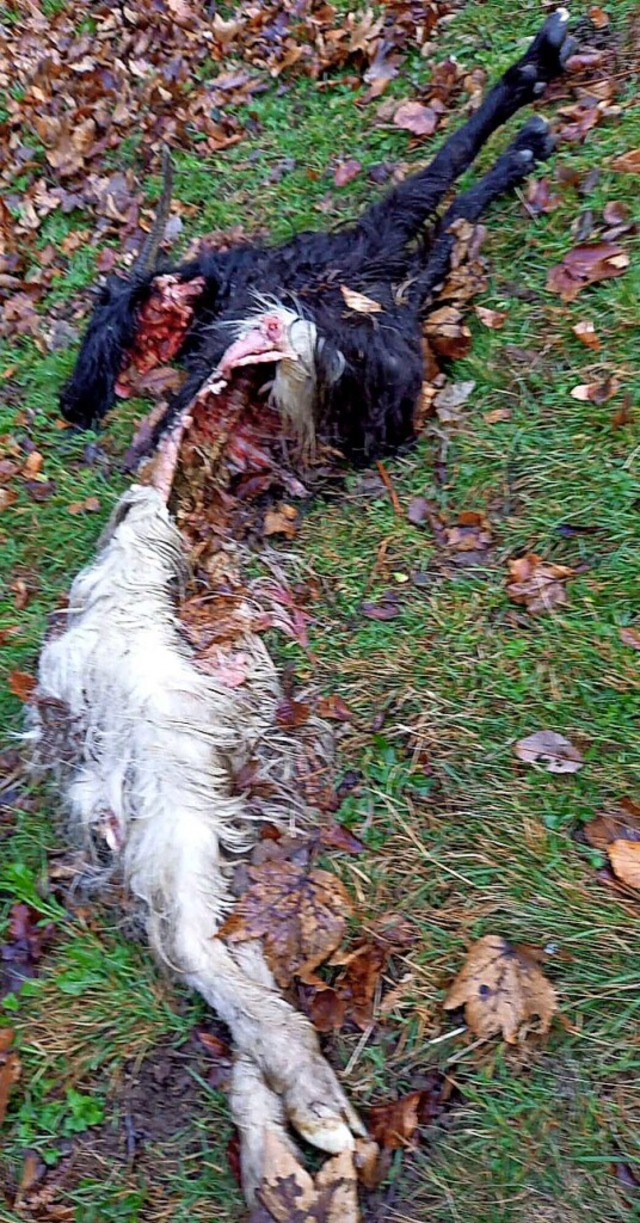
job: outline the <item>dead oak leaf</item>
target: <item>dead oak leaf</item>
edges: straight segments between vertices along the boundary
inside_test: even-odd
[[[514,746],[514,752],[518,759],[528,764],[542,764],[547,771],[553,773],[574,773],[582,768],[584,761],[579,751],[568,739],[554,731],[540,730],[518,741]]]
[[[530,1030],[546,1033],[557,1008],[556,992],[533,959],[521,949],[516,948],[499,935],[486,935],[474,944],[461,971],[456,978],[444,1002],[445,1010],[454,1010],[464,1006],[466,1022],[474,1035],[485,1040],[501,1032],[507,1043],[513,1044]],[[538,1023],[534,1029],[531,1022],[536,1019]]]
[[[640,628],[635,628],[632,626],[621,627],[619,631],[619,636],[622,643],[636,650],[640,650]]]
[[[559,294],[564,302],[572,302],[583,289],[596,282],[622,275],[630,263],[629,257],[620,245],[605,241],[598,243],[586,243],[576,246],[566,253],[561,262],[549,269],[546,287],[548,291]]]
[[[346,919],[352,912],[352,905],[346,889],[340,880],[328,872],[288,861],[266,861],[260,865],[247,867],[249,886],[233,912],[220,929],[218,936],[232,943],[257,938],[263,939],[266,956],[280,987],[286,987],[294,976],[309,974],[329,957],[342,940],[346,929]]]
[[[512,601],[525,606],[533,614],[550,611],[567,602],[565,584],[575,571],[570,567],[546,562],[536,553],[529,553],[524,556],[509,562],[509,577],[507,581],[507,594]]]

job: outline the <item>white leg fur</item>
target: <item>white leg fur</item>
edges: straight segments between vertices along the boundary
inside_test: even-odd
[[[196,667],[175,613],[175,597],[187,572],[183,544],[160,495],[152,488],[135,486],[118,502],[95,561],[73,581],[65,629],[45,644],[40,660],[38,685],[29,734],[36,766],[55,770],[73,825],[89,842],[97,836],[107,840],[133,894],[144,902],[151,948],[209,1002],[229,1025],[237,1052],[230,1101],[241,1131],[246,1190],[250,1195],[261,1178],[264,1125],[283,1131],[286,1118],[313,1144],[332,1153],[350,1147],[362,1127],[319,1048],[315,1030],[279,994],[258,943],[230,949],[214,936],[230,904],[229,879],[235,857],[255,843],[257,828],[233,787],[233,772],[268,739],[280,693],[274,666],[262,642],[247,630],[238,644],[250,661],[250,673],[243,687],[230,690]]]

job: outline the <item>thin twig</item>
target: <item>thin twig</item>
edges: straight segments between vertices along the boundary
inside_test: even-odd
[[[389,474],[381,461],[377,460],[376,464],[379,474],[388,493],[395,513],[399,516],[402,516],[402,508],[398,497]]]

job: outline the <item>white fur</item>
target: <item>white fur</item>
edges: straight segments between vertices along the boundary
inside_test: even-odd
[[[233,777],[239,766],[257,754],[270,776],[288,777],[288,763],[277,759],[290,750],[275,727],[275,708],[280,691],[274,666],[261,640],[240,622],[236,645],[249,661],[247,681],[232,690],[197,668],[175,613],[175,596],[187,572],[183,544],[160,495],[153,488],[134,487],[119,501],[94,562],[79,574],[72,586],[65,630],[47,642],[42,652],[30,733],[36,765],[55,770],[73,826],[88,839],[103,836],[114,851],[131,892],[144,903],[152,949],[215,1007],[230,1027],[238,1056],[231,1099],[243,1140],[243,1183],[249,1197],[262,1176],[263,1126],[284,1130],[285,1117],[322,1150],[335,1151],[350,1147],[361,1126],[320,1051],[314,1029],[280,996],[257,942],[232,950],[214,935],[229,904],[229,875],[235,858],[256,840],[257,830],[242,797],[233,793]]]

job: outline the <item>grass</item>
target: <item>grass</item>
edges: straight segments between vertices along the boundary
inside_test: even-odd
[[[340,816],[366,840],[371,853],[343,867],[365,925],[382,912],[399,909],[416,920],[416,942],[401,969],[411,975],[400,1009],[355,1056],[356,1038],[342,1041],[335,1054],[352,1065],[347,1085],[359,1104],[411,1088],[416,1071],[436,1063],[457,1079],[464,1101],[413,1160],[394,1163],[382,1218],[407,1223],[518,1223],[578,1221],[586,1210],[596,1223],[640,1217],[640,1208],[615,1177],[617,1161],[639,1167],[637,903],[602,887],[594,876],[599,857],[573,841],[574,828],[638,784],[637,659],[618,633],[638,615],[637,423],[616,427],[611,418],[621,398],[601,406],[572,400],[570,388],[614,371],[637,404],[640,374],[634,331],[640,282],[637,242],[624,238],[632,263],[624,277],[592,288],[569,307],[545,291],[546,270],[571,246],[571,225],[579,211],[619,199],[636,206],[629,178],[607,169],[612,157],[640,144],[640,106],[626,106],[621,116],[561,153],[563,163],[582,172],[601,166],[601,178],[586,200],[568,188],[557,211],[533,220],[514,199],[492,211],[487,249],[494,270],[482,304],[508,313],[501,332],[473,323],[473,351],[450,372],[477,385],[450,443],[446,485],[435,485],[433,438],[387,466],[401,502],[427,494],[445,514],[484,509],[492,520],[497,541],[486,569],[469,571],[442,566],[430,532],[395,515],[386,496],[366,494],[353,476],[343,498],[314,503],[295,546],[321,586],[312,641],[315,669],[294,645],[277,643],[278,654],[304,679],[339,693],[357,715],[341,742],[340,766],[362,772],[361,789],[346,800]],[[3,1160],[8,1184],[19,1178],[26,1149],[54,1163],[78,1130],[102,1136],[126,1069],[165,1044],[182,1049],[204,1009],[163,978],[103,910],[65,910],[57,903],[46,861],[61,848],[48,801],[36,795],[3,845],[0,885],[6,904],[25,898],[56,924],[57,937],[39,978],[5,1002],[4,1021],[18,1029],[23,1072],[9,1108]],[[73,351],[44,354],[29,339],[18,339],[2,353],[5,395],[0,434],[35,437],[54,494],[39,504],[24,495],[1,516],[0,541],[5,586],[0,625],[15,631],[3,649],[6,671],[32,669],[47,616],[91,551],[106,515],[125,483],[117,465],[140,405],[133,404],[98,437],[57,430],[54,395],[73,359]],[[357,108],[346,83],[322,95],[307,81],[253,99],[257,131],[207,164],[188,151],[176,158],[176,195],[198,210],[184,237],[239,223],[284,237],[300,227],[320,225],[357,207],[371,192],[364,175],[340,192],[331,187],[333,159],[357,156],[364,166],[407,158],[406,136],[373,127],[371,111]],[[144,1173],[107,1163],[60,1193],[79,1221],[237,1219],[241,1206],[225,1158],[226,1124],[221,1101],[202,1088],[201,1111]],[[444,993],[470,942],[488,932],[545,947],[562,1014],[547,1040],[521,1048],[473,1044],[441,1010]],[[439,37],[439,55],[454,50],[465,63],[500,70],[538,20],[537,6],[493,2],[462,9]],[[547,618],[516,614],[504,593],[505,560],[526,548],[582,570],[570,583],[568,605]],[[586,767],[573,776],[555,776],[515,764],[512,742],[540,727],[555,728],[582,747]],[[69,317],[93,277],[95,254],[80,247],[44,307]],[[402,593],[402,614],[389,624],[362,619],[359,606],[395,584]],[[20,729],[21,711],[5,680],[0,684],[0,714],[11,733]],[[59,242],[80,223],[74,214],[48,220],[41,241]],[[574,337],[571,326],[593,318],[603,347],[593,354]],[[400,97],[428,74],[424,61],[413,61],[393,88]],[[100,498],[98,513],[72,516],[66,507],[91,495]],[[22,577],[31,592],[26,608],[17,610],[11,584]],[[635,5],[622,0],[611,17],[623,33]],[[265,181],[283,157],[297,164],[275,184]],[[565,524],[598,527],[597,534],[566,537]],[[488,424],[485,414],[507,405],[510,419]],[[536,361],[517,360],[517,348],[538,352]],[[382,706],[387,712],[383,727],[371,729]]]

